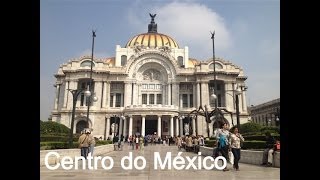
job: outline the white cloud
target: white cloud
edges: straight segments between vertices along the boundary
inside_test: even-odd
[[[152,7],[150,12],[157,14],[155,21],[158,26],[158,33],[162,33],[170,36],[177,41],[181,48],[188,45],[190,53],[190,57],[205,59],[212,57],[212,43],[210,31],[215,31],[215,48],[216,52],[227,51],[231,47],[232,43],[231,37],[229,32],[222,17],[211,9],[204,5],[197,3],[174,2],[166,4]],[[138,15],[129,12],[130,16],[129,20],[134,27],[139,26],[139,30],[146,33],[147,25]],[[133,13],[136,10],[132,10]]]

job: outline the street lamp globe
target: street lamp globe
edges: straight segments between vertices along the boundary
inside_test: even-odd
[[[98,100],[98,99],[95,95],[93,98],[94,103],[95,102],[99,101]]]
[[[217,97],[213,92],[211,95],[211,97],[214,101]]]
[[[86,97],[90,97],[91,95],[91,91],[87,90],[84,92],[84,94]]]

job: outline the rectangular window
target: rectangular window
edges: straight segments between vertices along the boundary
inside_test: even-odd
[[[113,107],[113,98],[114,94],[112,92],[110,95],[110,107]]]
[[[221,94],[218,94],[218,107],[221,107]]]
[[[81,93],[80,102],[80,106],[83,106],[84,104],[84,96],[85,98],[84,93]]]
[[[149,87],[149,89],[155,89],[155,85],[154,84],[150,84]]]
[[[147,94],[142,94],[142,104],[147,104]]]
[[[157,104],[162,104],[162,94],[157,94]]]
[[[217,90],[221,90],[221,84],[217,84]]]
[[[120,93],[116,93],[116,98],[115,107],[121,107],[121,94]]]
[[[149,94],[149,104],[155,104],[154,98],[154,94]]]
[[[188,94],[182,94],[183,107],[188,107]]]
[[[193,94],[190,94],[190,107],[191,107],[195,106],[193,104]]]

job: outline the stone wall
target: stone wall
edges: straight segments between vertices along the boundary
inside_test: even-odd
[[[241,150],[241,158],[239,162],[241,163],[245,163],[250,164],[259,165],[262,163],[263,151],[245,150]],[[200,146],[200,149],[201,155],[206,156],[212,156],[213,152],[213,148],[206,147],[202,146]],[[273,167],[279,167],[280,169],[280,152],[276,152],[275,151]]]
[[[40,153],[40,166],[45,166],[45,156],[50,152],[56,152],[60,155],[60,159],[55,156],[49,156],[48,161],[49,164],[52,165],[56,164],[65,156],[73,157],[78,156],[80,156],[80,149],[57,149],[53,150],[41,150]],[[107,144],[109,145],[104,145],[95,147],[93,152],[94,156],[97,156],[102,155],[109,152],[114,151],[114,145],[112,144]]]

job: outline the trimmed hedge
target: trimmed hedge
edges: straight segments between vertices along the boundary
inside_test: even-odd
[[[57,136],[47,135],[43,135],[41,136],[40,137],[40,142],[67,142],[69,141],[69,137],[67,136]],[[73,136],[73,141],[78,141],[78,137]]]
[[[67,142],[40,142],[40,150],[44,150],[59,149],[69,149],[70,147],[69,148],[69,143]],[[70,148],[78,148],[79,144],[80,143],[74,142],[73,141],[73,146]]]
[[[243,136],[246,142],[247,141],[254,141],[252,140],[261,141],[265,141],[265,137],[266,139],[265,135],[251,135],[249,136]],[[272,136],[276,139],[280,139],[280,135],[278,134],[273,134]]]
[[[40,150],[44,150],[59,149],[70,149],[69,144],[68,142],[40,142]],[[96,141],[96,146],[104,145],[108,144],[112,144],[112,141],[108,140],[105,140],[101,141]],[[73,146],[70,148],[78,148],[79,144],[78,142],[73,142]]]
[[[242,149],[264,149],[266,144],[266,142],[264,141],[244,141]],[[206,147],[215,147],[214,144],[215,144],[215,140],[207,140],[206,142],[205,140]]]
[[[280,127],[270,126],[266,126],[262,128],[261,129],[261,133],[265,134],[266,132],[270,132],[271,134],[274,133],[279,134],[280,132]]]
[[[217,140],[205,140],[205,142],[204,140],[205,146],[210,147],[214,147],[214,145],[216,141]]]
[[[266,144],[266,142],[264,141],[245,141],[244,140],[242,149],[264,149]]]
[[[40,134],[51,134],[53,133],[62,135],[60,134],[68,134],[70,131],[70,129],[66,126],[62,124],[55,122],[49,121],[45,121],[45,122],[40,120]]]

